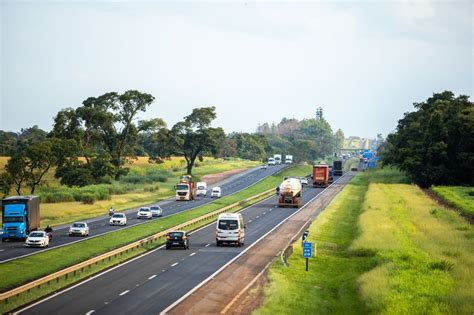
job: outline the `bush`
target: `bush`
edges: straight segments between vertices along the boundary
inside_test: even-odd
[[[73,195],[70,191],[57,191],[42,193],[40,194],[41,200],[41,202],[46,203],[52,203],[67,202],[71,202],[75,200]]]
[[[97,200],[96,196],[92,193],[88,192],[85,193],[81,195],[82,200],[81,201],[85,204],[92,204]]]

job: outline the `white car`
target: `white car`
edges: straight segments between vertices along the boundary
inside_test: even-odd
[[[260,168],[263,169],[267,169],[268,165],[267,167],[267,164],[263,164],[263,166],[262,164]]]
[[[143,207],[139,209],[137,213],[137,218],[140,219],[151,219],[152,217],[152,213],[150,208],[148,207]]]
[[[300,181],[302,185],[308,185],[308,179],[305,177],[300,177]]]
[[[152,217],[161,217],[163,215],[163,211],[160,206],[156,205],[157,206],[152,206],[151,205],[150,210],[152,214]]]
[[[276,165],[276,162],[274,158],[268,158],[267,164],[269,165],[267,166]]]
[[[127,223],[127,218],[125,214],[123,213],[117,213],[113,214],[109,221],[109,225],[121,225],[125,226]]]
[[[88,236],[89,234],[89,228],[86,222],[74,222],[71,226],[69,230],[69,236],[79,235],[80,236]]]
[[[221,196],[221,188],[217,186],[213,188],[211,194],[211,198],[215,198],[213,197],[220,198]]]
[[[32,247],[36,246],[41,247],[49,247],[49,238],[46,232],[42,231],[32,231],[28,236],[25,243],[25,247]]]

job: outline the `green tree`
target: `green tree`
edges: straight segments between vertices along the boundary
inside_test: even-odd
[[[383,146],[382,157],[384,164],[393,165],[404,171],[418,184],[423,187],[443,184],[470,185],[474,184],[474,106],[467,96],[462,95],[456,98],[452,92],[446,91],[434,95],[425,102],[414,104],[416,111],[405,114],[399,122],[395,133],[390,134]]]
[[[172,155],[185,157],[187,166],[187,174],[191,175],[195,162],[198,157],[202,158],[203,155],[209,154],[213,156],[217,156],[222,140],[225,136],[223,129],[210,127],[211,122],[216,118],[215,107],[203,107],[194,109],[191,114],[185,117],[183,121],[176,123],[169,131],[162,127],[157,136],[158,140],[154,150],[155,155],[151,159],[152,161],[159,162],[164,158],[168,158]]]
[[[221,142],[218,156],[221,157],[237,157],[237,145],[235,140],[225,137],[227,138],[223,138],[222,142]]]

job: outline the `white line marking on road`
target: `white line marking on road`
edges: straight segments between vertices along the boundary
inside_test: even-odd
[[[186,259],[184,258],[183,257],[181,261],[184,261]]]
[[[265,212],[262,214],[265,215],[267,213]]]
[[[248,223],[251,223],[252,221],[253,220],[248,220]]]
[[[127,290],[119,294],[119,296],[122,296],[130,292],[130,290]]]
[[[147,279],[151,280],[157,276],[156,274],[151,276]]]
[[[139,284],[136,284],[136,287],[139,287]]]
[[[194,252],[189,255],[190,256],[192,256],[196,254],[196,252]]]
[[[269,211],[272,211],[272,209],[269,209]]]
[[[173,267],[179,264],[178,263],[178,262],[175,263],[170,266]]]
[[[209,243],[204,246],[207,247],[211,245]]]
[[[214,278],[227,267],[231,264],[238,259],[253,247],[284,223],[301,211],[309,204],[320,196],[319,192],[315,197],[311,198],[308,202],[292,214],[279,223],[270,230],[255,241],[233,258],[207,278],[200,283],[180,298],[170,305],[167,308],[160,312],[160,315],[165,315],[172,309],[204,285]],[[340,177],[329,186],[330,187],[336,183],[346,175]]]
[[[163,269],[162,272],[165,272],[167,270]]]
[[[4,250],[5,249],[1,249],[0,252],[3,252]]]
[[[258,219],[260,216],[255,217]]]
[[[90,310],[90,311],[85,314],[88,315],[89,315],[95,312],[95,310]]]

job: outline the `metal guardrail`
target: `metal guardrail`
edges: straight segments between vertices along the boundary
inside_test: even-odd
[[[230,210],[235,207],[240,206],[248,202],[275,193],[273,188],[253,196],[227,206],[173,227],[129,244],[103,254],[85,261],[56,272],[13,289],[0,294],[0,300],[8,304],[8,299],[35,288],[39,288],[43,285],[48,285],[54,281],[58,282],[62,276],[66,279],[71,275],[75,276],[78,271],[82,271],[86,268],[90,267],[95,264],[109,260],[130,251],[151,243],[157,240],[165,238],[168,232],[191,227],[195,224],[210,220],[210,219]]]

